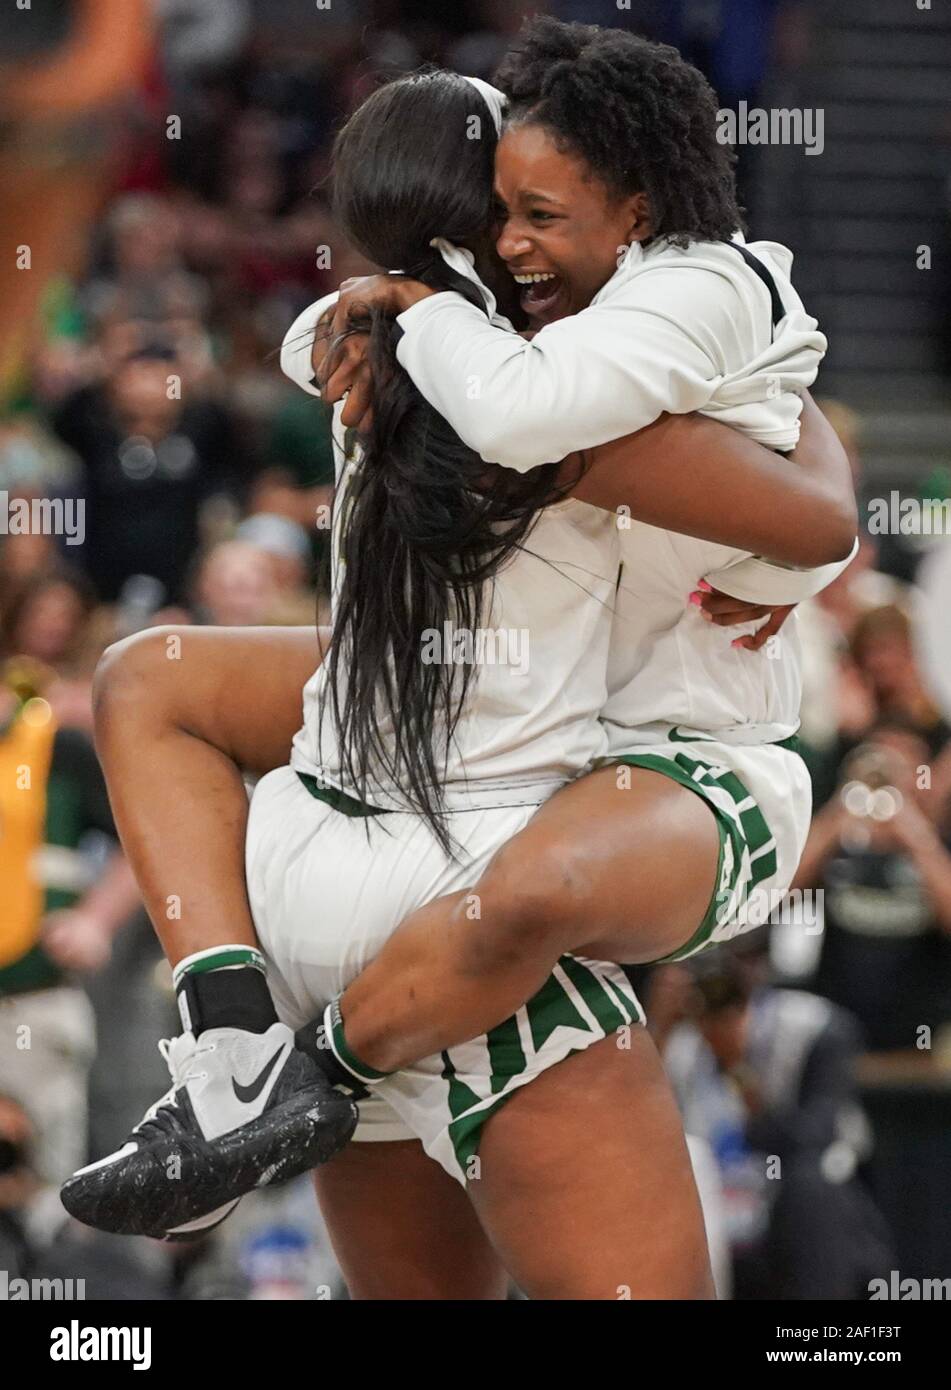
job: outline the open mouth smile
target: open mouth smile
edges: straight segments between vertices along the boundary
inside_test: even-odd
[[[549,322],[562,315],[567,311],[560,303],[564,288],[564,283],[561,277],[554,272],[540,271],[519,271],[513,272],[513,278],[521,290],[520,301],[522,309],[529,318],[536,322]]]

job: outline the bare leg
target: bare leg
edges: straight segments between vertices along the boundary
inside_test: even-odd
[[[555,1066],[517,1092],[487,1123],[480,1147],[480,1177],[469,1184],[470,1196],[512,1277],[528,1297],[555,1299],[705,1299],[715,1297],[700,1207],[679,1116],[654,1046],[645,1030],[636,1031],[630,1052],[618,1048],[610,1037]]]
[[[98,672],[96,695],[97,742],[109,781],[119,831],[170,963],[211,946],[211,958],[176,982],[184,1030],[165,1053],[174,1085],[158,1117],[175,1120],[187,1138],[171,1138],[162,1124],[135,1126],[131,1143],[73,1175],[61,1193],[68,1212],[90,1225],[119,1233],[161,1235],[203,1220],[207,1225],[252,1187],[289,1179],[326,1161],[350,1140],[355,1120],[353,1104],[333,1089],[320,1068],[293,1046],[293,1032],[279,1019],[262,970],[251,952],[221,957],[215,946],[257,943],[245,889],[244,860],[248,802],[239,767],[262,773],[285,764],[301,715],[301,688],[318,661],[316,629],[154,630],[112,651]],[[180,1182],[167,1182],[165,1160],[174,1149],[175,1162],[189,1164]]]
[[[637,1029],[628,1053],[608,1038],[551,1069],[517,1092],[487,1123],[479,1151],[480,1174],[465,1191],[413,1142],[354,1143],[313,1175],[318,1197],[347,1285],[355,1299],[504,1299],[509,1275],[529,1297],[559,1299],[700,1299],[714,1297],[699,1201],[675,1103],[649,1035]]]
[[[657,773],[633,768],[629,787],[619,790],[613,769],[591,775],[561,792],[496,857],[476,888],[481,910],[473,920],[470,893],[438,900],[409,917],[378,957],[346,991],[341,1003],[349,1044],[359,1057],[380,1070],[393,1071],[496,1027],[542,986],[558,956],[569,950],[628,961],[656,959],[683,944],[700,922],[713,894],[718,854],[717,830],[710,810],[698,797]],[[307,629],[159,629],[112,648],[97,674],[97,743],[109,782],[120,833],[167,955],[173,964],[191,952],[219,944],[256,941],[245,890],[243,861],[247,800],[238,766],[261,773],[284,763],[301,715],[299,691],[319,659],[315,634]]]
[[[155,631],[113,651],[100,673],[97,691],[97,735],[124,839],[170,959],[217,942],[255,939],[243,887],[243,851],[247,806],[238,765],[261,773],[284,762],[300,719],[300,689],[318,660],[311,631]],[[636,1034],[636,1057],[629,1058],[606,1040],[534,1081],[489,1121],[482,1145],[483,1177],[474,1195],[481,1217],[523,1289],[537,1296],[614,1298],[625,1285],[634,1297],[697,1296],[708,1287],[701,1228],[676,1113],[644,1035]],[[628,792],[611,796],[606,777],[593,777],[549,804],[510,850],[502,851],[479,886],[483,914],[508,965],[526,955],[530,967],[492,1023],[508,1015],[543,982],[553,959],[597,929],[618,947],[650,957],[680,944],[701,917],[712,890],[717,842],[711,816],[696,798],[653,774],[644,774]],[[413,1145],[354,1146],[318,1174],[317,1183],[342,1265],[357,1297],[502,1297],[505,1282],[455,1183]],[[485,953],[476,952],[475,968],[464,951],[462,1002],[484,987]],[[440,1012],[450,1003],[439,956],[430,961]],[[573,1248],[579,1232],[598,1231],[597,1254]],[[168,897],[181,892],[182,918],[167,917]],[[576,1135],[599,1132],[597,1157]],[[170,659],[169,638],[181,637],[181,662]],[[403,1183],[411,1196],[396,1212],[394,1194]],[[459,1042],[484,1030],[481,1021],[466,1025]],[[557,1257],[550,1257],[552,1228],[558,1226]],[[631,921],[639,924],[640,940],[632,946]],[[443,925],[447,900],[433,909]],[[427,1042],[412,1057],[437,1050]],[[662,871],[673,857],[678,874]],[[511,930],[525,935],[511,947]]]
[[[437,900],[410,916],[340,999],[348,1045],[360,1060],[390,1073],[497,1027],[543,986],[559,956],[570,951],[603,959],[630,962],[654,960],[681,947],[701,923],[715,890],[719,850],[718,832],[712,811],[698,796],[659,773],[632,767],[629,788],[618,789],[614,768],[581,779],[553,797],[521,832],[499,851],[473,890]]]
[[[315,628],[227,628],[155,628],[110,648],[97,670],[94,694],[97,750],[106,775],[118,830],[161,943],[172,965],[194,951],[225,943],[257,944],[245,889],[244,855],[248,800],[239,768],[261,774],[287,762],[291,742],[301,723],[301,690],[321,660]]]
[[[314,1173],[315,1188],[345,1280],[353,1299],[470,1300],[504,1300],[509,1280],[462,1187],[425,1153],[418,1141],[354,1143]]]

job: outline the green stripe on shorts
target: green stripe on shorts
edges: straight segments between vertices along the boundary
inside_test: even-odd
[[[681,752],[669,755],[628,753],[616,759],[617,763],[645,768],[667,776],[703,799],[711,809],[718,827],[719,849],[715,888],[706,912],[697,929],[684,946],[662,958],[657,963],[675,961],[693,954],[708,942],[722,920],[724,905],[735,898],[734,910],[738,910],[747,899],[751,889],[775,872],[776,858],[772,833],[760,809],[746,786],[736,774],[716,763],[706,763]],[[709,791],[715,787],[727,794],[736,810],[732,816],[712,799]],[[721,886],[728,853],[732,863],[729,884]],[[758,859],[750,859],[753,851],[764,850]]]
[[[605,977],[604,984],[618,1003],[625,1015],[625,1019],[628,1024],[633,1023],[643,1024],[646,1020],[643,1013],[633,996],[627,994],[625,990],[615,981]]]
[[[553,1036],[563,1026],[588,1035],[594,1043],[628,1025],[641,1023],[642,1015],[634,1000],[612,981],[600,978],[594,963],[589,964],[570,956],[562,956],[556,964],[590,1014],[590,1021],[580,1010],[562,980],[554,972],[542,987],[517,1014],[483,1036],[491,1068],[488,1084],[489,1096],[482,1101],[467,1083],[459,1078],[456,1062],[462,1063],[465,1048],[472,1048],[473,1043],[442,1053],[443,1075],[448,1084],[448,1110],[453,1117],[447,1129],[460,1170],[468,1178],[468,1164],[477,1153],[484,1124],[519,1089],[547,1069],[545,1055]],[[519,1025],[519,1014],[528,1025],[532,1051],[526,1054]],[[583,1048],[572,1048],[561,1061]]]
[[[447,1051],[443,1051],[441,1055],[444,1065],[442,1076],[449,1082],[448,1098],[450,1112],[454,1118],[462,1115],[473,1106],[479,1104],[479,1097],[464,1083],[459,1080],[456,1074],[456,1070]]]
[[[569,956],[563,956],[559,963],[579,992],[605,1034],[613,1032],[631,1020],[625,1018],[605,988],[593,973],[579,961]]]
[[[552,974],[544,986],[528,1002],[526,1006],[532,1037],[532,1043],[537,1054],[557,1027],[562,1026],[587,1030],[589,1026],[556,976]]]
[[[519,1074],[525,1070],[527,1060],[522,1046],[516,1017],[514,1015],[486,1035],[491,1068],[491,1088],[494,1094],[501,1090],[511,1076]]]

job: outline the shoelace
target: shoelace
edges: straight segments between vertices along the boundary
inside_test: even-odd
[[[199,1044],[192,1034],[183,1034],[171,1039],[160,1039],[157,1045],[159,1051],[168,1068],[172,1081],[170,1089],[148,1109],[140,1122],[135,1126],[133,1133],[143,1135],[148,1127],[164,1134],[179,1123],[175,1112],[175,1096],[178,1089],[190,1081],[202,1078],[206,1073],[194,1069],[194,1063],[200,1055],[217,1050],[215,1042]]]

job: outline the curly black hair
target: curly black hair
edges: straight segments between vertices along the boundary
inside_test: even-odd
[[[717,98],[707,80],[672,47],[651,42],[630,32],[540,18],[528,21],[498,70],[496,81],[509,100],[509,123],[540,123],[552,133],[559,147],[582,158],[616,196],[646,192],[651,209],[653,233],[683,247],[690,241],[729,239],[743,224],[736,198],[733,149],[717,140]]]

